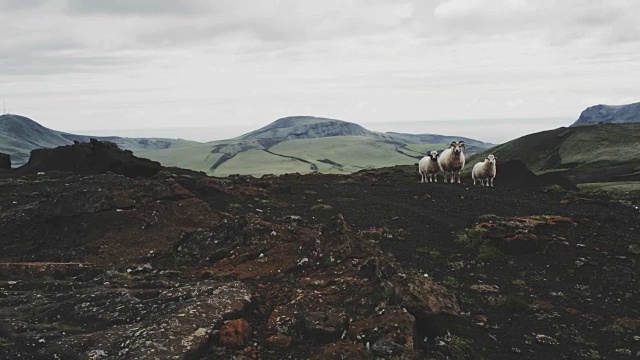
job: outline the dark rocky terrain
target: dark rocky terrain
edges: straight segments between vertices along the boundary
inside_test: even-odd
[[[509,165],[494,189],[469,185],[421,184],[415,167],[409,166],[364,171],[350,175],[299,175],[211,178],[198,173],[162,167],[153,172],[128,170],[145,163],[105,143],[76,144],[64,150],[44,151],[26,173],[16,169],[0,177],[0,353],[2,359],[470,359],[632,359],[640,356],[640,295],[638,280],[640,253],[638,199],[615,200],[579,194],[561,177],[538,177],[516,162]],[[84,159],[94,165],[83,173],[63,159]],[[110,159],[121,159],[117,166]]]
[[[635,103],[631,104],[614,106],[601,104],[590,107],[584,110],[576,122],[571,126],[593,123],[636,123],[640,122],[640,103]]]
[[[0,154],[0,170],[9,169],[11,169],[11,158],[9,154],[1,153]]]

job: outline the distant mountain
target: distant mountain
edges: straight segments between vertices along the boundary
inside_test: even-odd
[[[137,156],[161,162],[164,166],[173,166],[202,171],[212,175],[223,176],[234,174],[246,174],[258,176],[266,174],[279,174],[295,172],[304,173],[316,171],[324,173],[350,173],[358,170],[404,164],[413,164],[428,151],[444,149],[451,141],[464,140],[467,144],[467,151],[470,155],[493,145],[464,137],[424,134],[382,133],[368,130],[357,124],[340,120],[308,116],[285,117],[259,129],[233,139],[201,143],[192,141],[169,139],[105,137],[91,137],[99,140],[114,142],[122,148],[130,150]],[[0,152],[11,154],[13,166],[23,165],[28,159],[30,151],[39,148],[49,148],[70,144],[75,141],[87,142],[91,136],[70,134],[49,129],[26,117],[15,115],[2,115],[0,119]]]
[[[268,139],[275,143],[287,140],[320,138],[338,136],[364,136],[393,142],[406,143],[449,143],[452,141],[465,141],[468,146],[485,148],[488,144],[478,140],[456,136],[448,136],[432,134],[410,134],[390,132],[377,132],[368,130],[357,124],[341,120],[327,118],[308,116],[292,116],[279,119],[266,126],[236,138],[238,140],[249,140]]]
[[[640,122],[640,102],[634,104],[611,106],[613,105],[598,105],[590,107],[583,111],[577,121],[571,126],[593,123],[636,123]]]
[[[498,159],[498,175],[500,172],[500,164],[510,160],[521,160],[533,171],[538,174],[542,174],[554,172],[563,172],[573,184],[601,182],[640,181],[640,144],[637,140],[640,136],[640,124],[631,123],[629,124],[596,124],[588,126],[563,127],[557,129],[530,134],[484,151],[471,157],[465,170],[469,172],[473,165],[490,153],[495,155]]]
[[[443,150],[451,141],[464,140],[467,144],[469,153],[474,153],[493,145],[464,137],[424,134],[419,135],[395,133],[383,133],[368,130],[357,124],[340,120],[308,116],[283,117],[264,127],[233,139],[217,141],[199,145],[192,148],[178,148],[159,151],[141,151],[137,155],[158,161],[167,166],[187,167],[194,170],[203,171],[216,176],[225,176],[233,174],[247,174],[257,176],[268,174],[279,174],[295,172],[306,173],[316,171],[324,173],[350,173],[358,170],[404,164],[413,164],[429,150]]]
[[[260,139],[270,139],[274,141],[280,141],[296,139],[304,139],[337,136],[375,136],[374,132],[368,130],[357,124],[339,120],[306,116],[293,116],[279,119],[264,127],[236,138],[241,140]]]
[[[28,161],[31,150],[42,148],[51,148],[71,144],[75,141],[82,142],[88,142],[90,138],[95,138],[99,140],[113,142],[122,148],[136,152],[136,151],[152,149],[156,150],[196,143],[191,141],[171,139],[141,138],[101,137],[72,134],[49,129],[26,117],[12,114],[0,115],[0,153],[6,153],[11,155],[11,162],[14,167],[22,165]]]

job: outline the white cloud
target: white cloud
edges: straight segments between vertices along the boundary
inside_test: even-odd
[[[57,129],[116,129],[178,126],[201,127],[230,122],[251,128],[280,117],[295,114],[322,115],[362,122],[375,121],[563,116],[578,115],[583,108],[596,103],[640,98],[636,79],[640,77],[640,28],[634,16],[640,12],[640,2],[633,0],[555,1],[551,0],[341,1],[227,0],[89,1],[59,0],[37,1],[0,0],[0,22],[4,24],[0,45],[0,98],[7,100],[13,110],[38,119]]]
[[[446,19],[453,19],[478,16],[489,18],[496,18],[512,16],[514,14],[527,12],[532,10],[532,7],[528,4],[526,0],[446,0],[435,8],[434,12],[435,18]]]

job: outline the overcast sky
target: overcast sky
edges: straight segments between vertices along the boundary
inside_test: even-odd
[[[389,130],[404,123],[429,120],[563,117],[574,120],[585,107],[600,103],[619,104],[640,101],[640,1],[636,0],[321,0],[214,0],[0,0],[0,98],[5,100],[11,112],[28,116],[51,128],[69,131],[165,128],[225,128],[244,133],[284,116],[305,114],[342,119]],[[479,120],[477,124],[492,125],[491,121]],[[453,121],[450,134],[457,132]]]

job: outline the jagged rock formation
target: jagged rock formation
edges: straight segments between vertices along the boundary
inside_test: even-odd
[[[590,107],[583,111],[577,121],[572,124],[572,126],[591,123],[636,123],[640,122],[640,102],[634,104],[611,106],[613,105],[602,105],[602,104]]]
[[[522,160],[509,160],[503,163],[500,163],[499,167],[500,171],[496,176],[496,181],[503,185],[518,186],[525,188],[538,188],[553,185],[557,185],[563,188],[576,190],[577,188],[568,180],[564,174],[560,173],[551,173],[540,175],[536,175],[529,169]]]
[[[11,169],[11,158],[9,154],[1,153],[0,154],[0,169]]]
[[[34,174],[39,172],[58,171],[71,172],[81,174],[98,174],[112,172],[130,177],[150,177],[157,174],[162,168],[160,163],[145,159],[135,157],[131,151],[120,149],[115,143],[103,142],[91,138],[89,143],[77,143],[52,149],[36,149],[32,151],[28,163],[17,169],[15,173],[24,174]]]

